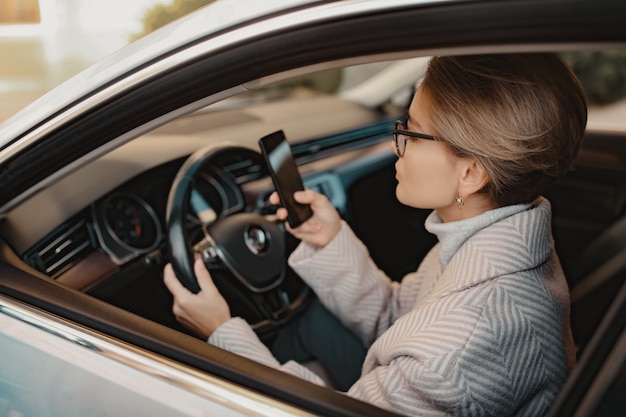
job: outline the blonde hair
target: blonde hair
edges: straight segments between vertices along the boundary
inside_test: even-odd
[[[428,101],[429,115],[437,138],[447,144],[455,155],[474,159],[485,168],[489,178],[488,184],[479,192],[487,194],[492,202],[498,206],[532,202],[558,177],[566,174],[571,168],[582,141],[587,119],[587,106],[583,89],[573,72],[555,54],[513,54],[432,58],[421,86],[423,97]]]

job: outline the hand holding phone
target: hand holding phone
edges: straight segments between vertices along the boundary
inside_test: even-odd
[[[286,208],[288,214],[287,221],[292,228],[296,228],[311,217],[313,213],[309,205],[298,203],[294,198],[294,192],[304,190],[303,182],[296,165],[290,146],[285,137],[284,132],[280,130],[264,137],[259,140],[259,144],[266,161],[272,180],[281,200],[281,204]]]

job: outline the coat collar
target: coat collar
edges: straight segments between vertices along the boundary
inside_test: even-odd
[[[538,198],[534,204],[509,206],[489,211],[473,218],[457,222],[443,223],[434,211],[426,220],[426,229],[439,237],[439,261],[444,270],[437,281],[432,296],[439,297],[471,287],[496,277],[534,268],[548,260],[553,250],[550,224],[551,220],[551,204],[544,198]]]

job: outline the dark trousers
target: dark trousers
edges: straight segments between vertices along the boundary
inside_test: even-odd
[[[361,375],[361,370],[367,349],[356,335],[343,326],[341,322],[315,298],[310,307],[296,318],[284,329],[279,333],[271,348],[272,353],[282,363],[292,360],[299,362],[317,361],[325,368],[333,383],[335,388],[341,391],[347,391]]]

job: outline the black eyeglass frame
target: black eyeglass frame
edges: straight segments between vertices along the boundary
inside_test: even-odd
[[[393,133],[393,138],[395,146],[396,153],[400,158],[404,155],[406,147],[407,138],[423,139],[430,140],[437,140],[434,136],[422,133],[414,132],[407,130],[406,122],[401,120],[397,120],[394,124]]]

